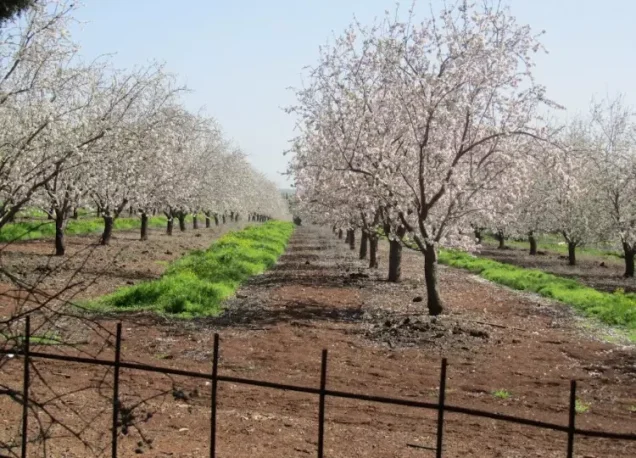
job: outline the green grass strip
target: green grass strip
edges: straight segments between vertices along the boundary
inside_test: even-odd
[[[575,280],[565,278],[534,269],[526,269],[494,261],[489,259],[479,258],[465,252],[453,250],[441,250],[439,256],[439,262],[454,267],[465,269],[486,279],[518,290],[535,292],[545,297],[557,300],[574,307],[586,316],[595,317],[609,325],[622,327],[626,329],[630,339],[636,340],[636,294],[630,293],[626,294],[620,291],[612,293],[602,292],[584,285]]]
[[[55,225],[53,221],[45,220],[41,221],[26,221],[6,224],[0,231],[0,242],[11,242],[21,240],[29,240],[51,238],[55,236]],[[65,233],[67,235],[84,235],[103,231],[104,226],[104,222],[102,218],[91,218],[71,220],[69,220]],[[141,219],[137,217],[130,218],[119,218],[114,221],[114,230],[128,230],[139,229],[141,226]],[[149,218],[149,227],[162,227],[166,225],[166,218],[162,216],[158,216]]]
[[[609,244],[599,244],[598,247],[582,245],[576,248],[577,256],[595,257],[614,260],[619,260],[624,258],[624,254],[614,248]],[[568,255],[568,246],[564,243],[562,238],[550,235],[543,235],[538,237],[538,250],[542,250],[547,251],[561,255]],[[524,250],[529,250],[529,242],[525,240],[508,239],[505,243],[507,247]],[[498,243],[492,235],[486,235],[483,239],[484,244],[490,248],[496,247]]]
[[[221,312],[221,302],[236,291],[238,287],[250,277],[259,274],[274,265],[280,255],[284,253],[288,241],[294,229],[293,223],[275,221],[271,221],[261,225],[250,226],[240,231],[228,233],[214,243],[205,251],[197,250],[172,263],[160,279],[122,288],[111,294],[85,304],[87,308],[99,311],[146,310],[187,318],[202,316],[216,315]]]

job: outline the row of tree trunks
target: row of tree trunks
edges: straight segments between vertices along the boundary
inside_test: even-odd
[[[369,268],[377,268],[379,267],[377,256],[378,242],[379,238],[377,233],[363,230],[361,234],[359,253],[359,259],[363,260],[369,258]],[[355,249],[355,229],[347,229],[346,234],[345,243],[348,244],[351,250]],[[342,239],[343,234],[343,230],[338,228],[334,225],[332,228],[333,233],[337,235],[339,239]]]
[[[425,282],[427,293],[427,307],[430,315],[436,316],[443,312],[443,304],[437,286],[437,272],[438,266],[436,245],[430,244],[425,244],[425,264],[424,268],[425,274]],[[389,254],[388,281],[393,282],[399,282],[401,277],[401,270],[402,252],[403,248],[401,240],[407,231],[404,227],[399,227],[393,237],[389,237]],[[359,259],[366,259],[369,254],[369,268],[378,268],[377,253],[378,242],[379,236],[375,233],[370,234],[363,229],[360,242]],[[345,243],[349,244],[350,248],[354,250],[355,244],[355,230],[347,229]],[[390,233],[390,228],[387,224],[385,228],[385,233]],[[338,235],[340,239],[342,235],[342,230],[338,230]]]

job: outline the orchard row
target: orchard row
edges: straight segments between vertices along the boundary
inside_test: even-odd
[[[402,22],[399,14],[391,14],[369,26],[355,23],[321,51],[319,61],[310,69],[307,86],[297,91],[297,104],[288,109],[299,117],[299,135],[294,139],[291,169],[295,176],[298,208],[308,218],[351,232],[360,228],[374,251],[379,234],[386,234],[391,241],[389,280],[399,279],[399,251],[405,245],[423,253],[429,313],[438,314],[444,310],[436,282],[437,253],[440,246],[469,250],[477,248],[483,231],[490,230],[502,239],[510,235],[528,236],[534,248],[538,233],[560,233],[570,248],[570,262],[574,264],[576,246],[604,241],[620,244],[625,254],[625,276],[633,276],[636,247],[636,130],[632,113],[621,97],[593,104],[589,113],[559,124],[553,120],[565,109],[547,98],[546,91],[533,77],[535,55],[543,50],[538,34],[518,21],[497,1],[470,3],[459,1],[418,23],[412,18]]]
[[[39,207],[55,220],[57,254],[64,254],[64,231],[70,217],[80,207],[97,208],[104,220],[103,244],[108,244],[114,222],[124,210],[133,207],[144,221],[153,212],[164,212],[169,221],[191,214],[250,214],[281,218],[287,215],[287,205],[274,184],[252,168],[241,151],[224,137],[221,128],[214,119],[190,112],[184,107],[180,97],[184,90],[160,65],[154,64],[124,71],[113,68],[107,57],[84,63],[68,30],[77,6],[69,0],[43,0],[36,3],[19,18],[2,26],[0,46],[0,229],[26,207]]]

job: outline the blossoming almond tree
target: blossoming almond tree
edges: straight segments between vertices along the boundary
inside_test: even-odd
[[[594,143],[593,157],[595,173],[591,176],[590,183],[596,188],[605,213],[610,224],[610,229],[620,241],[625,256],[625,277],[634,277],[634,259],[636,255],[636,127],[633,109],[627,106],[622,95],[612,99],[603,101],[594,105],[592,111]]]
[[[53,137],[57,139],[55,123],[73,111],[74,105],[67,107],[60,103],[62,93],[68,93],[69,85],[74,84],[74,73],[63,70],[76,51],[76,45],[67,38],[66,28],[72,19],[72,13],[75,8],[72,2],[63,0],[55,1],[49,0],[36,3],[19,19],[3,24],[0,41],[0,228],[9,222],[57,172],[64,162],[74,153],[73,149],[63,149],[47,148]]]
[[[541,137],[536,112],[538,106],[545,103],[544,89],[532,79],[532,55],[542,47],[529,27],[518,25],[508,10],[490,2],[473,5],[463,1],[444,8],[438,18],[430,18],[418,25],[388,17],[382,24],[367,28],[354,26],[330,50],[323,52],[309,88],[299,92],[300,111],[305,126],[304,135],[323,139],[323,146],[315,149],[314,163],[325,163],[371,177],[378,184],[372,188],[388,203],[388,213],[395,230],[402,227],[424,255],[428,311],[435,316],[444,310],[437,286],[437,249],[439,245],[460,246],[473,241],[460,230],[467,226],[467,216],[480,210],[480,195],[520,160],[516,151],[524,136]],[[333,131],[342,131],[340,142],[333,142]],[[342,105],[356,109],[341,110]]]

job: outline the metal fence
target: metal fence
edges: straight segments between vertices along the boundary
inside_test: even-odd
[[[211,381],[211,428],[209,454],[212,458],[216,456],[217,397],[218,382],[224,382],[317,395],[319,407],[317,453],[318,458],[324,457],[325,416],[325,398],[331,397],[433,410],[437,412],[437,425],[436,446],[431,448],[438,458],[443,457],[444,413],[449,412],[496,420],[560,432],[567,434],[567,448],[564,452],[566,457],[573,458],[575,436],[582,436],[629,441],[636,441],[636,434],[617,433],[580,429],[575,427],[576,409],[576,381],[570,381],[569,420],[567,425],[563,425],[446,404],[445,400],[446,384],[447,360],[442,358],[440,377],[438,403],[425,402],[353,393],[327,389],[327,350],[322,350],[320,384],[317,388],[297,386],[222,375],[218,375],[219,343],[219,334],[214,334],[212,369],[209,374],[121,361],[121,323],[117,324],[114,361],[30,351],[30,319],[26,317],[24,344],[19,351],[0,350],[0,354],[17,354],[23,356],[23,402],[21,434],[21,458],[27,458],[28,404],[30,373],[30,361],[35,358],[113,367],[112,422],[112,457],[117,458],[118,426],[120,404],[119,397],[119,376],[122,368],[202,379]]]

